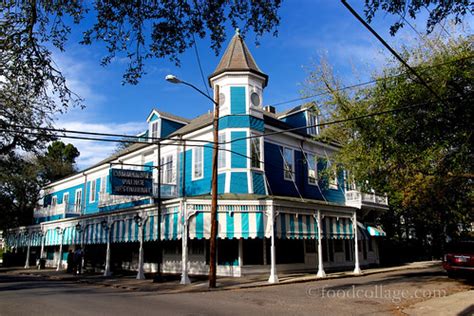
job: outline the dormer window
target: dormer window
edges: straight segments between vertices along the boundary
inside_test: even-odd
[[[150,123],[150,133],[151,141],[152,141],[159,137],[159,120]]]
[[[307,121],[307,134],[315,136],[319,135],[319,126],[317,126],[319,123],[317,112],[307,111],[306,115]]]

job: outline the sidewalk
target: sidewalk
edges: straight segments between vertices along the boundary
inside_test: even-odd
[[[451,315],[462,316],[466,315],[467,316],[474,315],[474,290],[462,292],[443,297],[431,299],[426,301],[420,302],[415,304],[409,308],[403,310],[404,313],[411,316],[447,316]]]
[[[25,269],[17,268],[15,269],[6,269],[5,273],[17,275],[26,275],[65,281],[75,281],[80,283],[117,288],[133,291],[152,291],[161,294],[181,293],[190,292],[202,292],[209,291],[207,278],[205,276],[195,277],[190,276],[191,284],[187,285],[183,285],[179,284],[179,276],[174,275],[172,276],[165,275],[163,281],[155,283],[150,279],[142,280],[137,280],[134,275],[118,275],[110,277],[105,277],[99,274],[88,274],[77,276],[68,274],[64,271],[57,271],[53,269],[38,270],[36,269]],[[268,283],[269,274],[263,274],[249,275],[238,278],[224,277],[218,277],[217,282],[217,290],[230,290],[270,286],[275,286],[279,284],[285,284],[307,282],[339,278],[345,278],[354,276],[350,270],[344,272],[328,273],[326,278],[322,279],[317,278],[315,274],[311,274],[307,272],[301,273],[281,273],[278,275],[280,283],[276,284],[272,284]],[[429,267],[440,266],[440,261],[425,261],[412,263],[400,266],[385,268],[375,268],[363,270],[363,275],[369,275],[379,273],[412,269],[420,269]]]

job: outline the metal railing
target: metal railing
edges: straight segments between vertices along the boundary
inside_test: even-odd
[[[74,204],[70,203],[63,203],[52,206],[54,205],[49,205],[45,207],[41,206],[38,206],[34,211],[34,218],[38,218],[51,216],[62,215],[74,214],[79,215],[81,214],[81,206],[79,205]]]
[[[375,204],[379,205],[388,206],[388,197],[383,195],[380,195],[375,193],[371,193],[361,192],[357,190],[351,190],[345,192],[345,196],[346,204],[350,206],[356,206],[360,207],[362,204],[367,203]]]

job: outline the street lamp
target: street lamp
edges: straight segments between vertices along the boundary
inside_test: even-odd
[[[176,84],[183,84],[189,86],[210,100],[211,100],[214,105],[214,118],[213,123],[214,127],[213,136],[213,153],[212,166],[211,203],[211,232],[210,240],[209,285],[210,288],[216,288],[216,248],[217,226],[217,170],[218,148],[218,134],[219,112],[219,105],[218,101],[219,95],[219,86],[216,84],[214,91],[214,100],[201,90],[192,84],[184,81],[171,74],[164,77],[168,82]]]

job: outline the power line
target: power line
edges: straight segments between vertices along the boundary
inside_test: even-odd
[[[162,138],[147,136],[141,136],[122,134],[109,133],[89,132],[84,131],[63,129],[43,127],[36,127],[27,125],[11,124],[4,124],[4,126],[15,128],[26,129],[41,130],[54,132],[89,135],[94,136],[115,137],[128,138],[128,140],[105,140],[108,141],[112,141],[128,143],[135,143],[137,142],[131,139],[146,140],[144,141],[139,141],[139,143],[145,143],[149,140],[154,141],[166,141],[181,142],[182,140],[178,138],[166,137]],[[335,92],[342,91],[355,88],[374,83],[401,76],[408,72],[404,72],[404,73],[368,81],[332,90]],[[313,95],[292,99],[276,103],[273,103],[274,106],[293,102],[312,98],[329,94],[329,92],[321,92]],[[470,55],[462,58],[424,67],[420,67],[420,69],[427,69],[437,67],[462,61],[470,59],[474,57],[474,55]],[[248,116],[248,114],[234,114],[231,116]],[[191,140],[194,142],[208,142],[201,140]],[[66,136],[57,136],[60,137],[66,138]],[[71,139],[75,137],[67,137]],[[92,141],[96,139],[88,139]],[[100,141],[103,139],[98,139],[96,140]],[[224,118],[222,117],[218,119]]]
[[[195,39],[194,33],[192,33],[194,47],[195,53],[200,71],[201,77],[208,96],[210,97],[210,94],[208,89],[208,85],[206,84],[205,77],[203,71],[201,62],[198,49],[197,47],[197,43]]]
[[[427,83],[404,59],[380,36],[352,7],[348,4],[346,0],[340,0],[343,4],[351,13],[360,22],[390,51],[392,55],[396,57],[420,82],[423,85],[440,101],[442,101],[440,97]]]
[[[374,112],[367,114],[355,117],[337,120],[321,123],[306,126],[291,128],[280,131],[266,133],[258,135],[256,134],[245,137],[239,138],[234,139],[225,143],[230,143],[241,140],[260,137],[264,136],[268,136],[287,133],[288,132],[294,132],[299,130],[303,130],[308,128],[325,126],[347,122],[366,118],[380,115],[392,113],[412,108],[421,106],[436,103],[432,101],[430,102],[425,102],[406,106],[400,107],[394,109],[376,112]],[[448,98],[440,101],[445,101],[450,100],[456,98]]]
[[[404,75],[408,73],[408,70],[399,74],[383,77],[356,84],[342,87],[337,89],[334,89],[333,92],[337,92],[351,89],[375,83],[389,79],[396,78]],[[329,92],[322,92],[320,93],[314,94],[307,96],[291,99],[271,104],[270,105],[276,106],[295,102],[313,98],[329,94]],[[418,69],[428,69],[442,66],[473,58],[474,55],[468,55],[470,56],[463,57],[458,59],[432,65],[421,67]]]

